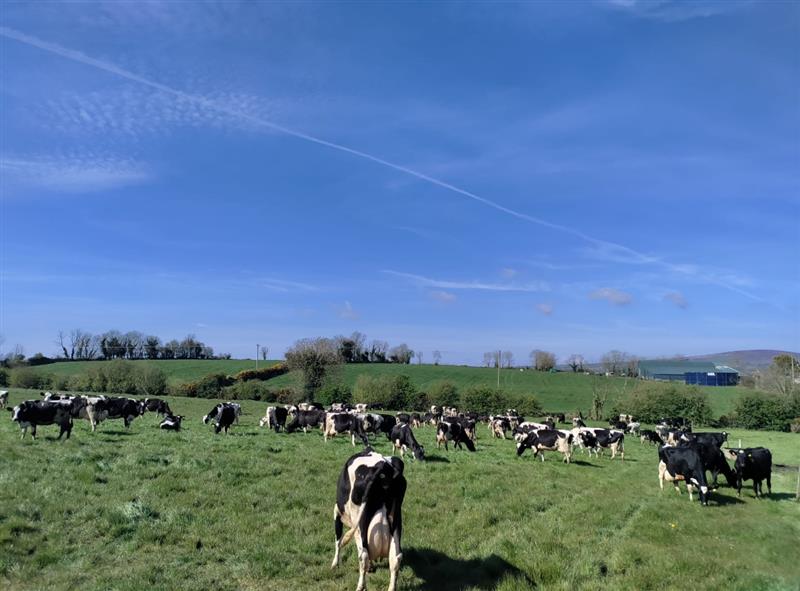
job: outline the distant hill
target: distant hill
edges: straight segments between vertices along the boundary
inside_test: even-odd
[[[757,369],[763,369],[769,366],[772,362],[774,357],[781,354],[789,354],[800,358],[800,353],[776,350],[741,350],[692,356],[687,359],[696,360],[703,360],[712,361],[717,364],[723,365],[727,365],[736,369],[743,373],[749,373]]]

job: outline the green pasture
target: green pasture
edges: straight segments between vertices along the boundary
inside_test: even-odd
[[[217,435],[200,420],[216,401],[170,398],[173,411],[186,416],[182,433],[161,432],[154,415],[144,415],[126,431],[118,420],[105,422],[92,434],[85,422],[77,422],[70,441],[56,442],[57,427],[41,427],[39,440],[21,439],[7,412],[0,422],[0,590],[38,590],[353,590],[358,572],[352,545],[345,549],[341,567],[330,570],[333,542],[332,512],[337,477],[346,459],[355,451],[346,437],[323,443],[320,433],[276,434],[256,426],[267,404],[245,401],[243,418],[229,436]],[[543,464],[529,455],[517,459],[512,441],[491,440],[485,427],[479,428],[478,452],[436,450],[431,426],[415,430],[428,455],[426,463],[406,461],[408,488],[404,509],[403,563],[399,589],[418,591],[660,589],[700,588],[706,590],[799,589],[800,503],[794,501],[800,452],[800,436],[786,433],[731,431],[731,441],[771,447],[776,464],[772,497],[758,501],[747,488],[740,499],[726,486],[712,494],[710,507],[658,487],[655,448],[628,440],[625,461],[589,458],[576,452],[576,462],[566,466],[552,453]],[[367,579],[371,589],[385,589],[389,575],[383,563]],[[390,447],[385,438],[377,440],[376,449],[389,455]],[[12,404],[36,393],[12,391]]]
[[[594,376],[567,372],[551,373],[514,369],[504,369],[499,372],[500,388],[510,393],[535,394],[547,411],[574,412],[580,409],[586,412],[591,408],[593,388],[600,388],[608,393],[607,407],[624,392],[635,387],[637,380],[614,377]],[[450,380],[460,389],[480,385],[498,386],[498,371],[491,368],[441,365],[351,364],[336,369],[335,379],[353,387],[359,375],[408,375],[419,391],[425,391],[437,380]],[[138,360],[135,364],[152,364],[162,369],[172,384],[195,380],[211,373],[234,374],[239,371],[256,367],[254,360]],[[747,390],[743,388],[703,387],[709,395],[715,417],[729,412],[733,409],[736,399]],[[36,367],[35,371],[59,375],[73,375],[86,371],[90,367],[99,367],[108,362],[102,361],[85,362],[62,362]],[[267,381],[268,387],[280,388],[299,385],[298,375],[291,373]],[[259,361],[259,368],[277,361]]]

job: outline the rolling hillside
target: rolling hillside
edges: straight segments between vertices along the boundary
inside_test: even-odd
[[[598,388],[607,392],[609,406],[625,391],[634,387],[638,381],[630,379],[590,376],[568,372],[548,373],[515,369],[500,370],[499,379],[500,388],[511,393],[535,395],[547,411],[573,412],[580,409],[585,413],[590,408],[594,389]],[[450,380],[460,389],[478,385],[497,386],[499,372],[491,368],[439,365],[352,364],[339,368],[336,380],[353,387],[359,375],[408,375],[419,391],[426,391],[437,380]],[[154,361],[141,360],[133,363],[140,364],[153,364],[165,370],[172,385],[196,379],[211,373],[233,374],[243,369],[254,368],[253,360],[184,360]],[[738,388],[703,388],[710,394],[714,413],[718,415],[729,412],[740,394],[746,390]],[[91,362],[62,362],[34,368],[39,372],[61,375],[73,375],[109,362],[95,361]],[[277,389],[299,385],[298,375],[288,374],[267,381],[269,387]],[[259,362],[259,366],[276,363],[276,361]]]

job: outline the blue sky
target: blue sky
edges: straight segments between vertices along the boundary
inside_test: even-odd
[[[0,241],[2,245],[2,347],[54,353],[57,330],[139,330],[169,338],[194,334],[220,351],[248,357],[258,342],[281,354],[297,337],[361,333],[431,353],[439,349],[445,362],[479,364],[484,350],[510,349],[521,363],[535,347],[594,359],[611,348],[647,356],[757,348],[800,349],[800,5],[796,3],[618,1],[578,3],[375,3],[5,2],[0,13]]]

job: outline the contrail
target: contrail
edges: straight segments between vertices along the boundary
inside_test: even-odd
[[[653,265],[720,286],[756,301],[765,301],[759,297],[721,280],[699,276],[680,266],[660,260],[623,245],[595,238],[577,229],[548,221],[507,207],[497,202],[436,178],[362,151],[317,137],[229,107],[203,97],[189,93],[149,79],[109,62],[91,57],[79,51],[61,46],[4,26],[0,26],[0,35],[80,63],[85,64],[182,99],[290,136],[346,153],[381,165],[458,194],[521,220],[572,235],[597,246],[612,247],[633,258],[635,262]]]

